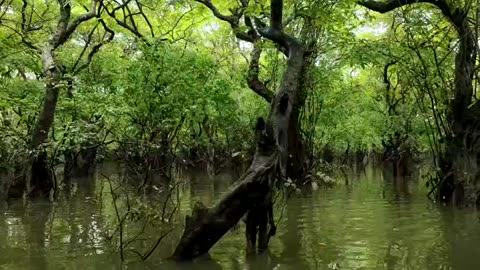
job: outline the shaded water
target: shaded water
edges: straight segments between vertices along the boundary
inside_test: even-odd
[[[348,185],[341,184],[329,189],[321,189],[312,193],[294,195],[283,210],[277,208],[276,219],[281,219],[276,236],[272,239],[269,251],[265,254],[251,258],[246,258],[243,224],[236,230],[230,232],[210,251],[210,258],[187,264],[176,264],[162,260],[173,251],[182,229],[182,220],[179,216],[174,232],[162,241],[159,247],[146,262],[132,262],[122,266],[118,252],[114,252],[114,244],[107,240],[108,231],[115,227],[116,221],[111,197],[98,195],[107,193],[102,175],[116,172],[115,168],[105,168],[97,173],[94,180],[76,179],[70,199],[60,198],[56,204],[38,203],[25,207],[20,203],[0,206],[0,269],[148,269],[384,269],[480,269],[480,227],[478,215],[470,210],[453,209],[432,204],[427,199],[423,181],[416,179],[394,179],[380,169],[372,167],[361,173],[348,172]],[[194,201],[198,199],[209,205],[213,204],[237,177],[225,173],[212,180],[197,171],[182,176],[186,183],[180,193],[180,216],[189,213]],[[160,229],[154,227],[146,230],[137,246],[148,249],[159,236]],[[112,178],[120,177],[114,173]]]

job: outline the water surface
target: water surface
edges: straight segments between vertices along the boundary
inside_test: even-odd
[[[185,183],[179,193],[180,209],[172,219],[174,231],[165,238],[147,261],[140,262],[135,254],[126,254],[128,263],[121,265],[115,241],[109,241],[108,236],[117,223],[114,207],[104,175],[109,175],[115,182],[122,177],[115,168],[107,167],[99,170],[93,179],[75,179],[70,198],[62,195],[56,203],[36,203],[25,206],[20,203],[5,204],[0,206],[0,269],[227,269],[448,269],[480,269],[480,227],[478,215],[470,210],[449,208],[433,204],[425,197],[426,191],[423,181],[415,177],[408,179],[394,179],[389,172],[373,167],[361,172],[347,172],[348,186],[342,182],[332,188],[321,188],[315,192],[306,192],[292,196],[283,208],[280,203],[276,210],[276,219],[279,223],[277,234],[272,240],[268,252],[260,256],[246,257],[243,224],[230,232],[211,250],[210,257],[186,264],[177,264],[164,260],[172,253],[182,229],[184,215],[189,213],[194,201],[199,200],[210,206],[225,192],[236,177],[234,173],[226,173],[211,179],[199,171],[183,173],[181,178]],[[165,229],[153,226],[143,228],[141,224],[129,223],[128,231],[145,231],[131,246],[140,250],[148,250]],[[130,200],[138,199],[162,209],[162,193],[155,193],[147,198],[134,196],[132,190]],[[119,196],[120,211],[125,209],[125,197]]]

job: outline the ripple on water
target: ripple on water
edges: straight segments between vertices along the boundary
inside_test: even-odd
[[[338,186],[292,197],[284,208],[277,235],[272,239],[270,249],[265,255],[247,258],[245,252],[244,225],[240,221],[240,228],[229,232],[211,251],[212,260],[187,265],[184,269],[400,269],[457,269],[461,270],[480,269],[480,228],[477,216],[470,211],[440,207],[428,201],[421,187],[421,181],[394,182],[384,179],[380,170],[371,167],[366,173],[351,180],[349,186]],[[68,201],[58,203],[51,209],[47,209],[48,216],[42,215],[44,206],[26,208],[15,206],[3,208],[0,223],[0,248],[11,258],[28,258],[27,260],[6,259],[0,252],[0,268],[15,269],[29,269],[41,264],[47,265],[46,269],[93,269],[112,268],[113,262],[118,262],[118,256],[105,241],[106,228],[111,228],[115,221],[112,203],[105,198],[99,200],[89,189]],[[202,200],[206,205],[212,204],[224,193],[235,177],[225,177],[212,181],[203,176],[193,175],[192,185],[186,185],[182,192],[179,222],[183,222],[183,216],[188,213],[196,200]],[[158,268],[160,254],[171,254],[178,239],[172,236],[148,262],[128,266],[134,269]],[[152,230],[144,237],[150,241],[158,237],[158,231]],[[176,265],[166,264],[164,269],[178,269]],[[277,209],[276,220],[280,219],[280,209]],[[145,248],[150,247],[150,242],[145,242]]]

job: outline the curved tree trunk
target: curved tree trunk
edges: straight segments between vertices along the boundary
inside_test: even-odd
[[[271,17],[270,31],[263,31],[257,28],[261,26],[262,22],[256,21],[254,27],[253,18],[243,13],[249,7],[249,0],[239,0],[241,6],[236,9],[231,9],[232,15],[229,16],[221,13],[215,5],[209,0],[194,0],[204,5],[211,10],[214,16],[221,20],[229,23],[237,38],[246,42],[252,43],[253,47],[247,75],[247,83],[250,89],[270,103],[275,97],[275,93],[269,89],[265,83],[261,81],[259,77],[260,59],[262,52],[261,37],[269,39],[275,43],[280,51],[289,57],[290,53],[287,43],[293,39],[282,31],[282,9],[275,17]],[[306,87],[304,75],[306,70],[310,67],[313,59],[312,54],[302,54],[302,65],[300,68],[300,74],[295,75],[302,79],[299,83],[295,100],[291,100],[292,104],[292,115],[288,123],[288,153],[286,165],[286,169],[287,177],[294,179],[301,179],[304,173],[305,150],[300,130],[300,110],[304,103],[305,99],[304,90]],[[271,0],[271,6],[283,6],[283,1],[279,0]],[[246,33],[241,29],[240,24],[242,17],[248,30]],[[303,33],[302,38],[314,36],[307,33]]]

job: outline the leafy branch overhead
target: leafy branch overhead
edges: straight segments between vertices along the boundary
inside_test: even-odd
[[[146,40],[145,35],[141,31],[138,26],[141,23],[136,20],[137,17],[141,17],[148,27],[150,32],[151,37],[155,37],[154,29],[150,21],[144,11],[144,6],[142,2],[138,0],[128,0],[119,2],[114,0],[105,0],[100,3],[101,6],[110,17],[114,19],[117,24],[126,29],[137,37],[143,40]]]
[[[289,56],[289,47],[293,45],[297,47],[301,45],[299,41],[283,32],[282,18],[283,10],[283,1],[271,0],[270,26],[267,27],[260,19],[253,14],[245,15],[246,12],[249,7],[250,1],[246,0],[240,1],[241,5],[230,9],[231,15],[226,15],[220,12],[218,8],[213,4],[211,0],[194,0],[202,4],[208,8],[216,18],[229,23],[236,37],[241,40],[251,43],[255,46],[252,51],[247,79],[249,87],[267,101],[270,102],[273,96],[273,91],[267,88],[266,84],[259,79],[259,62],[262,52],[261,44],[262,37],[272,41],[279,46],[280,50]],[[242,18],[247,29],[241,26]]]

